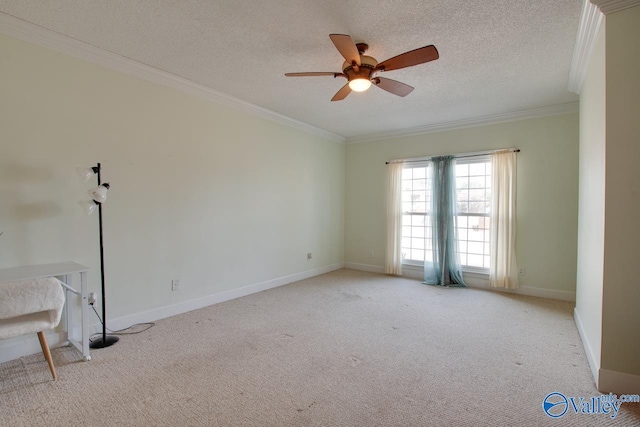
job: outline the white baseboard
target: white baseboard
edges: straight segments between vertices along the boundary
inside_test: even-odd
[[[384,267],[380,266],[370,265],[358,263],[348,262],[344,262],[344,268],[361,271],[364,271],[373,273],[384,274],[385,270]]]
[[[238,288],[175,304],[115,319],[110,319],[108,325],[110,329],[122,329],[138,323],[151,322],[184,313],[252,294],[316,276],[340,269],[345,267],[343,263],[337,263],[330,265],[310,270]]]
[[[640,375],[625,373],[600,368],[600,361],[596,359],[591,344],[587,339],[583,324],[577,309],[574,309],[574,319],[585,350],[592,373],[596,387],[601,393],[613,393],[618,395],[625,394],[640,394]]]
[[[537,297],[564,301],[575,302],[576,298],[575,292],[565,291],[524,286],[516,289],[499,288],[491,287],[488,278],[467,277],[464,273],[465,281],[469,287],[483,289],[500,292]]]
[[[640,375],[625,373],[603,369],[599,369],[599,381],[597,385],[598,390],[603,393],[613,393],[619,396],[625,394],[640,395]]]
[[[36,333],[35,333],[0,342],[0,364],[24,356],[42,352],[42,350]],[[50,331],[45,333],[47,343],[50,348],[58,347],[66,343],[65,333],[61,332]],[[83,356],[79,352],[79,357]]]
[[[584,327],[579,315],[577,308],[574,308],[574,320],[580,336],[588,361],[596,387],[597,387],[599,381],[600,361],[596,359],[596,358],[591,345],[584,330]]]
[[[123,329],[138,323],[152,322],[169,317],[252,294],[316,276],[344,268],[344,263],[336,263],[327,266],[321,267],[239,288],[221,292],[203,297],[118,318],[108,320],[107,326],[112,330]],[[10,340],[0,341],[0,363],[12,360],[25,356],[41,352],[40,344],[35,333]],[[50,348],[56,347],[65,344],[65,333],[51,331],[46,333],[47,340]],[[100,323],[96,323],[89,326],[89,333],[92,334],[103,331]],[[79,330],[74,330],[74,336],[79,336]]]
[[[475,273],[464,273],[464,277],[465,281],[470,288],[486,289],[487,290],[517,294],[565,301],[575,302],[576,298],[575,292],[529,287],[523,287],[516,289],[512,289],[494,288],[490,286],[487,275]],[[344,262],[345,268],[376,273],[384,274],[384,267],[351,262]],[[419,280],[423,280],[423,270],[420,266],[404,265],[402,276],[405,277]]]

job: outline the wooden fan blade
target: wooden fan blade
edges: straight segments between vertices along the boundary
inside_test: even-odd
[[[351,92],[351,88],[350,88],[348,83],[347,83],[337,92],[331,100],[332,101],[339,101],[345,99]]]
[[[337,34],[330,34],[330,37],[336,48],[349,64],[355,63],[359,68],[360,64],[361,66],[360,55],[356,46],[352,39],[349,35]]]
[[[435,60],[439,58],[439,54],[435,46],[430,45],[407,52],[386,60],[378,64],[375,69],[385,71],[400,69],[424,63]]]
[[[331,76],[335,77],[342,76],[346,77],[345,75],[341,73],[329,72],[298,72],[296,73],[285,73],[285,76],[290,77],[295,77],[316,76]]]
[[[402,97],[406,96],[414,90],[413,87],[395,80],[390,79],[381,77],[375,77],[372,81],[380,88],[398,96]]]

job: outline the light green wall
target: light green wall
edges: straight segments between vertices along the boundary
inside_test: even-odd
[[[518,265],[526,267],[526,276],[520,278],[522,286],[574,292],[576,280],[577,207],[578,199],[578,114],[569,114],[558,116],[525,120],[452,131],[347,145],[346,178],[346,217],[345,262],[382,267],[384,263],[385,233],[385,193],[386,161],[394,159],[515,147],[522,150],[518,155],[518,212],[517,251]]]
[[[580,95],[580,134],[579,201],[578,254],[576,303],[575,311],[582,328],[583,337],[596,378],[601,359],[603,271],[604,253],[605,185],[605,32],[604,25],[600,32],[592,54]]]
[[[635,171],[640,154],[640,123],[637,118],[640,107],[640,58],[637,54],[640,50],[640,6],[607,15],[593,52],[580,96],[581,113],[580,128],[580,208],[578,275],[576,310],[586,348],[590,353],[598,389],[603,392],[636,393],[640,390],[640,309],[640,288],[636,285],[637,243],[640,238],[640,228],[635,212],[639,206],[640,182]]]
[[[77,203],[96,182],[82,183],[75,174],[74,167],[103,163],[103,180],[113,185],[104,208],[105,253],[109,318],[117,318],[281,277],[342,263],[344,243],[344,144],[339,144],[71,57],[0,35],[0,232],[0,268],[72,260],[90,266],[90,290],[100,290],[97,215],[86,217]],[[171,292],[170,285],[173,278],[181,279],[181,291]],[[306,252],[313,252],[313,260],[307,261]]]
[[[640,240],[640,225],[637,212],[640,208],[640,181],[637,175],[638,162],[640,153],[640,6],[606,15],[606,179],[605,200],[606,220],[605,224],[602,359],[602,368],[612,371],[640,375],[640,288],[637,277],[638,247]],[[635,392],[640,391],[640,376]]]

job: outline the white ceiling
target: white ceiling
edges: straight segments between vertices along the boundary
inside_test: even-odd
[[[181,0],[0,0],[1,12],[205,86],[283,115],[348,138],[474,119],[575,102],[579,96],[566,90],[583,0],[272,0]],[[414,86],[415,90],[404,99],[374,87],[362,94],[352,93],[342,102],[329,102],[345,80],[328,77],[286,78],[284,72],[319,71],[340,71],[343,60],[328,37],[330,33],[350,34],[356,42],[364,41],[371,47],[367,53],[381,61],[419,47],[434,44],[440,53],[438,60],[406,69],[387,72],[384,76]]]

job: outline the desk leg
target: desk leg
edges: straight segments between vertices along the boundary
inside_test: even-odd
[[[87,271],[82,271],[84,272],[80,272],[81,290],[81,310],[82,344],[82,348],[83,360],[86,361],[92,360],[89,351],[89,342],[88,319],[88,294]]]
[[[66,325],[65,332],[66,336],[66,340],[70,345],[73,338],[73,330],[74,324],[73,315],[74,309],[73,305],[74,299],[73,297],[75,294],[67,288],[64,288],[65,290],[66,317]],[[73,274],[67,274],[63,276],[63,280],[65,284],[72,288],[72,280]]]

